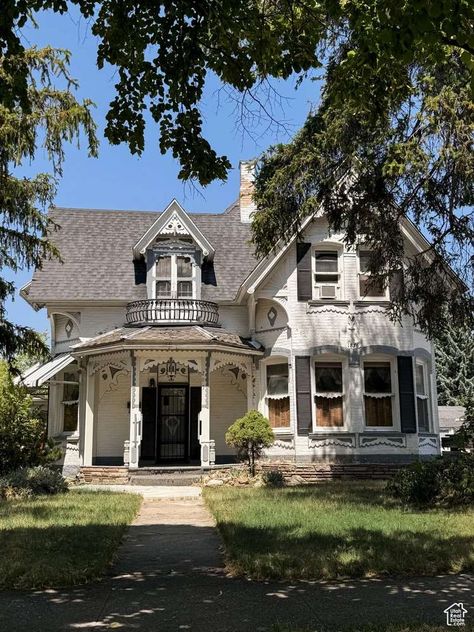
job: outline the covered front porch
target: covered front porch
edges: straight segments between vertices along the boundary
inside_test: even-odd
[[[119,330],[76,346],[73,352],[79,362],[81,377],[78,430],[80,466],[127,466],[130,470],[141,468],[210,467],[235,461],[234,451],[225,444],[225,433],[234,420],[255,406],[257,373],[255,363],[262,352],[236,335],[219,329],[207,330],[201,327],[183,327],[178,330],[170,328],[147,328]]]

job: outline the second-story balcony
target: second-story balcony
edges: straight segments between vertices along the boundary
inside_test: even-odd
[[[218,310],[218,305],[212,302],[193,299],[149,299],[136,301],[129,303],[126,308],[126,323],[133,326],[146,325],[177,325],[196,324],[204,326],[217,326],[219,317]]]

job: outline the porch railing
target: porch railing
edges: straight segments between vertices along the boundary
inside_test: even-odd
[[[192,324],[209,325],[214,326],[218,324],[219,317],[217,304],[212,302],[193,299],[148,299],[129,303],[126,308],[126,323],[130,325],[157,324],[157,325],[180,324]]]

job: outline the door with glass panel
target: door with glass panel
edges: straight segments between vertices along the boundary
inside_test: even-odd
[[[158,425],[157,460],[162,462],[171,461],[183,461],[187,459],[188,455],[188,387],[180,385],[164,385],[159,387],[158,402]]]

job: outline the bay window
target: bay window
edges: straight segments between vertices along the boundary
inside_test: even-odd
[[[288,384],[288,362],[283,363],[266,365],[267,395],[268,417],[272,428],[282,428],[290,426],[290,404]]]
[[[316,407],[316,422],[317,426],[326,427],[342,427],[344,422],[343,415],[343,388],[342,367],[342,363],[315,363],[315,383],[316,393],[315,397]]]
[[[427,368],[425,364],[421,362],[416,362],[416,370],[415,374],[416,388],[417,414],[418,418],[418,430],[422,432],[429,432],[430,428],[429,401],[429,382],[427,372]]]
[[[191,256],[176,254],[158,256],[155,268],[155,298],[194,298],[193,270],[193,264]]]
[[[393,427],[392,399],[392,387],[391,366],[390,362],[364,362],[364,394],[365,416],[366,425],[370,427]]]

